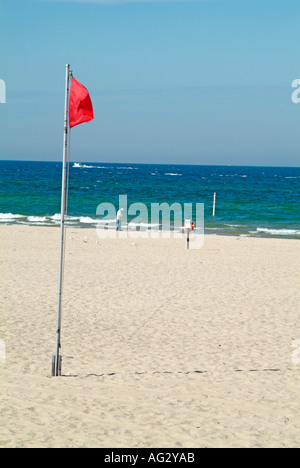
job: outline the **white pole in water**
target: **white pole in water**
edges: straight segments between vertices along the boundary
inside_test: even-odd
[[[61,345],[61,326],[62,304],[62,295],[63,273],[64,246],[65,224],[65,215],[66,193],[66,179],[67,157],[68,135],[68,117],[69,97],[70,65],[67,63],[66,68],[65,100],[64,129],[63,154],[62,180],[61,207],[60,241],[60,258],[59,271],[58,294],[57,326],[56,331],[56,347],[55,354],[52,358],[52,376],[61,376],[61,357],[59,353]]]
[[[213,216],[215,216],[215,212],[216,200],[216,193],[214,193],[213,204]]]

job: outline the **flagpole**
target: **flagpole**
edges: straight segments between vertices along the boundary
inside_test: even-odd
[[[64,128],[63,155],[62,180],[61,203],[61,213],[60,236],[60,257],[59,270],[58,293],[57,323],[56,332],[56,345],[55,354],[52,358],[52,376],[61,376],[61,356],[59,355],[61,344],[61,329],[62,307],[62,296],[63,274],[64,247],[65,227],[65,216],[66,194],[66,175],[67,161],[68,139],[68,117],[69,95],[70,69],[70,65],[66,64],[65,98]]]

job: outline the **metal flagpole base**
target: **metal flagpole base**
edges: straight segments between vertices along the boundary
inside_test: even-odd
[[[58,365],[56,369],[56,355],[52,355],[52,370],[51,375],[52,377],[57,376],[61,376],[62,362],[62,356],[59,355],[58,358]]]

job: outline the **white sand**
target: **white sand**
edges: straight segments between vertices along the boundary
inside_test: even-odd
[[[299,315],[299,240],[261,239],[208,236],[202,249],[186,251],[184,239],[138,239],[133,246],[132,239],[98,239],[95,230],[68,229],[67,236],[62,331],[63,377],[51,378],[51,357],[55,349],[59,247],[59,229],[23,226],[1,226],[1,316],[0,340],[5,343],[5,361],[0,359],[1,389],[0,447],[298,447],[300,439],[300,364],[293,343],[300,338]]]

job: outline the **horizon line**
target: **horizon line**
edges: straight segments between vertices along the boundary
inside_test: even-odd
[[[172,162],[166,163],[150,163],[142,162],[144,163],[138,162],[116,162],[94,161],[83,161],[84,164],[109,164],[116,165],[123,164],[133,165],[131,164],[139,165],[172,166],[170,165],[177,166],[205,166],[210,167],[208,166],[221,167],[239,167],[243,168],[247,167],[260,168],[283,168],[300,169],[300,165],[298,166],[283,166],[273,165],[241,164],[243,165],[225,163],[223,164],[198,164],[170,163]],[[62,160],[36,160],[14,159],[0,159],[0,162],[28,162],[33,163],[38,162],[51,163],[62,163]],[[70,161],[71,165],[77,161]]]

